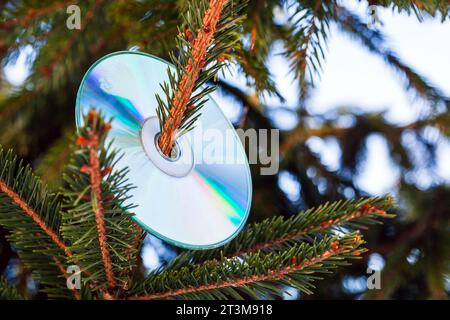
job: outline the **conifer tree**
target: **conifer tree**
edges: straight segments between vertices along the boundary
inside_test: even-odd
[[[0,14],[0,57],[3,63],[14,61],[21,49],[29,46],[35,50],[31,75],[19,89],[11,90],[3,97],[0,89],[0,217],[1,235],[7,239],[1,247],[0,262],[6,265],[14,254],[38,286],[38,293],[31,293],[1,277],[0,282],[0,299],[18,299],[40,297],[60,299],[186,299],[275,298],[283,296],[287,288],[295,288],[303,294],[313,294],[324,276],[350,265],[362,257],[366,249],[362,232],[392,215],[387,212],[395,211],[393,197],[368,197],[352,181],[365,139],[374,132],[388,137],[392,151],[405,172],[414,168],[413,157],[402,143],[402,133],[410,131],[434,154],[436,146],[420,139],[425,128],[432,126],[447,137],[450,99],[417,72],[408,66],[388,47],[381,31],[369,28],[362,19],[337,1],[253,1],[223,0],[173,1],[116,1],[88,0],[78,4],[84,14],[81,30],[67,30],[65,8],[73,1],[50,1],[6,1]],[[71,115],[74,98],[84,70],[105,53],[132,47],[170,60],[175,65],[175,73],[168,72],[169,81],[162,84],[165,96],[159,96],[157,109],[162,135],[159,146],[168,155],[177,136],[193,128],[209,93],[218,88],[242,102],[242,117],[236,125],[242,127],[275,128],[261,97],[271,94],[284,101],[272,79],[267,61],[271,46],[277,41],[282,42],[299,86],[298,126],[281,136],[281,168],[298,179],[302,186],[302,203],[292,203],[276,186],[276,177],[255,176],[255,198],[251,221],[238,236],[222,247],[200,251],[183,250],[173,259],[148,273],[143,270],[139,255],[147,234],[132,220],[133,207],[124,205],[133,186],[127,183],[126,170],[118,171],[115,166],[122,153],[105,143],[111,123],[93,108],[85,117],[84,127],[75,132]],[[332,22],[404,77],[405,89],[414,93],[431,107],[430,115],[403,127],[391,125],[379,114],[348,113],[355,119],[355,126],[338,127],[339,117],[319,120],[320,127],[308,127],[308,121],[321,118],[309,113],[305,105],[326,55],[324,50]],[[400,227],[398,240],[401,250],[395,258],[405,258],[411,248],[401,235],[410,232],[418,244],[425,237],[427,230],[436,229],[445,244],[445,226],[435,223],[448,221],[448,207],[441,199],[448,199],[448,188],[442,186],[414,199],[418,211],[427,206],[434,206],[432,211],[425,211],[425,224],[419,229],[420,221]],[[311,137],[336,137],[343,151],[342,172],[330,171],[305,143]],[[444,0],[392,1],[369,1],[411,14],[448,17],[449,3]],[[432,253],[440,257],[439,272],[428,274],[430,296],[444,295],[443,282],[447,269],[448,247],[432,245]],[[220,69],[235,63],[246,77],[255,94],[250,94],[218,77]],[[81,268],[81,288],[67,288],[69,274],[66,268],[72,264]],[[309,168],[326,183],[325,190],[307,174]],[[284,23],[275,19],[273,13],[284,8],[288,17]],[[369,229],[370,247],[377,245],[379,239]],[[411,191],[412,185],[402,181],[405,191]],[[388,221],[388,227],[397,228],[396,222]],[[345,195],[349,189],[353,195],[349,200]],[[36,167],[37,176],[28,162]]]

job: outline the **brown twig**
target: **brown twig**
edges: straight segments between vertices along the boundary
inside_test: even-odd
[[[144,238],[145,233],[143,229],[136,223],[132,221],[132,227],[129,231],[128,230],[129,234],[134,234],[134,235],[129,245],[129,249],[127,253],[127,260],[133,260],[133,256],[135,252],[135,250],[138,250]],[[132,275],[136,268],[137,270],[138,265],[136,265],[130,268],[123,269],[121,273],[123,275]],[[129,285],[127,281],[124,281],[122,285],[122,289],[125,290],[125,291],[129,289]]]
[[[211,0],[209,7],[205,13],[202,22],[202,29],[198,31],[198,36],[193,41],[192,54],[185,68],[180,82],[176,92],[175,92],[169,116],[167,120],[164,124],[159,143],[160,148],[164,154],[169,155],[176,138],[177,131],[180,126],[200,71],[204,66],[206,53],[208,48],[212,43],[214,34],[224,6],[227,0]]]
[[[68,257],[72,257],[72,254],[63,241],[56,233],[51,227],[49,227],[36,211],[32,208],[15,192],[10,188],[8,186],[3,180],[0,180],[0,191],[4,193],[17,205],[21,208],[23,212],[35,222],[50,238],[59,248],[63,250]]]
[[[253,13],[252,24],[250,35],[250,53],[254,54],[256,49],[256,43],[258,36],[258,25],[260,22],[260,18],[261,10],[263,6],[263,1],[259,0],[256,0]]]
[[[63,265],[57,258],[53,256],[52,258],[59,270],[63,275],[67,282],[68,277]],[[79,293],[76,289],[73,289],[71,290],[76,300],[80,300],[81,298],[80,294]]]
[[[81,30],[75,30],[72,35],[55,57],[47,66],[41,69],[41,73],[45,76],[49,76],[53,71],[56,66],[65,58],[68,52],[73,46],[73,45],[78,38],[81,33]],[[93,19],[94,15],[94,11],[96,7],[101,5],[104,0],[97,0],[93,6],[87,11],[85,21],[85,26]]]
[[[323,221],[315,225],[313,225],[301,230],[292,232],[282,237],[278,238],[265,242],[256,244],[248,249],[236,252],[226,258],[231,258],[235,256],[241,256],[245,254],[254,253],[260,251],[265,250],[271,247],[285,243],[303,236],[314,231],[319,231],[322,229],[326,229],[334,225],[344,222],[350,221],[356,218],[373,214],[386,215],[386,212],[374,206],[366,204],[358,210],[342,216],[332,220]]]
[[[47,67],[44,67],[39,70],[44,79],[49,79],[56,66],[65,58],[67,53],[73,46],[76,41],[81,33],[81,30],[75,30],[71,37],[65,42],[62,48],[54,58],[50,62]],[[1,110],[0,114],[0,118],[5,118],[9,116],[15,109],[21,106],[26,102],[31,100],[45,89],[45,83],[40,80],[33,91],[28,91],[21,95],[18,99]],[[85,25],[94,17],[93,13],[96,6],[100,6],[104,0],[98,0],[88,12],[87,11]]]
[[[57,2],[47,7],[41,8],[29,8],[24,16],[15,19],[11,19],[0,23],[0,29],[9,29],[15,26],[19,25],[22,27],[27,27],[33,19],[35,19],[66,7],[66,6],[75,2],[72,0],[68,0],[70,1]],[[75,1],[76,4],[79,1]]]
[[[81,169],[89,174],[90,178],[93,209],[95,213],[95,219],[98,235],[99,245],[106,276],[108,284],[110,288],[116,288],[116,283],[115,278],[113,273],[111,260],[107,242],[102,193],[102,189],[101,185],[102,181],[102,172],[100,166],[100,162],[98,154],[99,148],[99,137],[97,132],[92,130],[88,132],[89,138],[84,144],[89,148],[89,167],[82,167]]]
[[[3,180],[0,180],[0,191],[7,195],[13,202],[21,208],[24,213],[34,221],[45,233],[68,257],[72,257],[72,254],[63,241],[56,233],[51,227],[49,227],[36,211],[29,206],[19,195],[10,188],[7,185]],[[59,270],[67,280],[67,275],[61,262],[57,258],[53,256],[52,258]],[[80,299],[79,292],[73,292],[76,299]]]
[[[309,259],[305,259],[299,263],[296,262],[296,256],[292,264],[277,270],[270,270],[266,273],[253,275],[248,277],[244,277],[218,283],[214,283],[192,287],[166,291],[166,292],[153,293],[145,296],[137,296],[128,298],[131,300],[147,300],[160,299],[205,291],[217,289],[221,289],[231,287],[241,287],[252,283],[272,280],[281,279],[295,272],[300,271],[309,266],[318,264],[332,257],[344,252],[349,247],[339,246],[333,241],[332,248],[325,251],[319,256]]]

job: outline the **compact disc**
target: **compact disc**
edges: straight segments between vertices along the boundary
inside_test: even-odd
[[[241,142],[236,132],[215,101],[209,95],[194,129],[178,138],[171,158],[162,155],[156,142],[159,135],[159,124],[156,112],[157,103],[156,94],[165,99],[164,93],[160,84],[168,80],[167,69],[173,69],[172,65],[156,57],[138,52],[125,51],[110,54],[97,61],[87,72],[83,79],[78,92],[76,106],[76,122],[78,127],[83,125],[83,115],[93,108],[100,112],[105,119],[112,119],[112,127],[107,138],[114,148],[119,150],[122,156],[115,166],[116,171],[128,167],[127,181],[134,186],[125,205],[133,204],[133,219],[147,231],[174,245],[194,249],[204,249],[220,246],[235,237],[245,224],[251,204],[251,178],[248,162]]]

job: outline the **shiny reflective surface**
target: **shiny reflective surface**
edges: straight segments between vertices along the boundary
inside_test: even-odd
[[[193,154],[193,167],[189,174],[183,177],[178,177],[168,174],[154,164],[144,150],[141,140],[141,129],[146,119],[156,116],[156,93],[164,97],[160,84],[167,79],[167,63],[153,56],[135,52],[118,52],[104,57],[93,65],[84,77],[77,96],[76,115],[77,126],[82,125],[83,115],[93,108],[99,111],[107,119],[112,118],[112,127],[108,139],[113,141],[113,148],[119,149],[124,155],[114,169],[129,168],[128,181],[136,187],[131,192],[129,202],[137,206],[133,210],[135,221],[149,232],[177,246],[196,249],[216,247],[232,239],[243,226],[248,215],[251,199],[251,178],[247,160],[241,144],[234,130],[215,102],[210,98],[204,107],[195,129],[183,137],[189,141]],[[212,129],[227,136],[226,147],[223,152],[209,152],[205,158],[205,148],[211,149],[211,140],[206,144],[204,132]]]

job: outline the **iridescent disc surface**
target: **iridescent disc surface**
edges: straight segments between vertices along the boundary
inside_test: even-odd
[[[241,143],[235,131],[211,96],[203,108],[195,129],[183,136],[180,145],[182,158],[193,161],[192,166],[186,164],[173,174],[169,171],[173,164],[168,160],[153,161],[149,150],[143,146],[153,138],[147,135],[154,129],[157,102],[154,94],[165,96],[160,86],[167,78],[167,68],[174,68],[159,58],[142,53],[125,51],[111,54],[97,61],[88,71],[83,79],[78,92],[76,107],[76,121],[78,127],[82,125],[83,117],[91,108],[95,108],[107,119],[112,118],[112,128],[108,136],[114,147],[118,149],[124,154],[114,169],[129,168],[128,181],[136,187],[130,191],[129,203],[136,206],[133,210],[134,218],[138,224],[151,233],[175,245],[187,248],[198,249],[210,248],[222,245],[236,236],[245,223],[249,212],[251,200],[251,176],[246,156]],[[168,171],[163,170],[167,163]],[[145,124],[150,124],[144,131]]]

